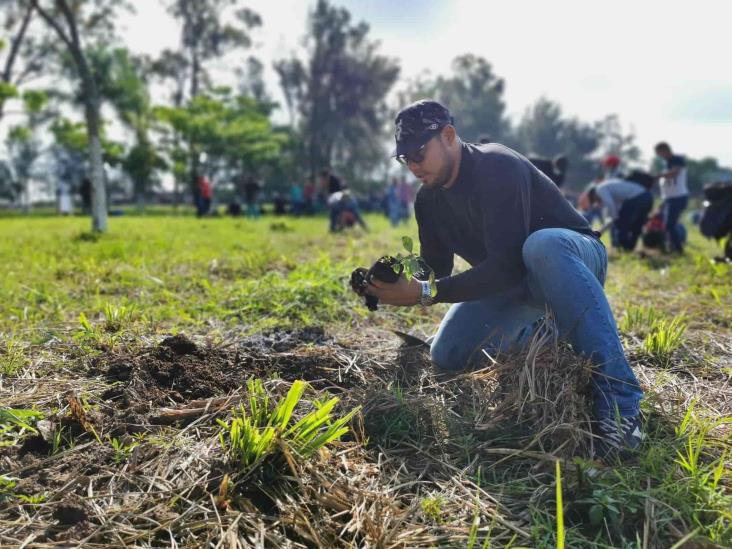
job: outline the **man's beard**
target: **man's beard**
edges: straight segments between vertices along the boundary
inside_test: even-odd
[[[437,188],[442,189],[449,181],[453,171],[454,163],[447,150],[448,149],[444,149],[444,159],[442,168],[435,178],[435,179],[431,186],[433,188]]]

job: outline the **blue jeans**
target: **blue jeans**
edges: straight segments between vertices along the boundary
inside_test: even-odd
[[[684,240],[682,233],[677,224],[682,213],[686,208],[688,204],[688,195],[664,199],[665,200],[662,206],[663,217],[669,242],[670,251],[683,251],[683,244]]]
[[[536,231],[529,236],[523,246],[522,255],[527,271],[525,278],[508,291],[478,300],[453,305],[443,319],[431,345],[432,360],[438,368],[455,371],[467,366],[471,358],[483,349],[491,355],[521,348],[529,341],[548,308],[553,313],[560,337],[567,340],[576,352],[591,359],[593,365],[592,388],[595,416],[600,417],[614,417],[616,407],[622,417],[637,415],[643,393],[626,359],[611,310],[603,290],[607,266],[607,254],[603,244],[595,238],[566,229],[553,228]]]

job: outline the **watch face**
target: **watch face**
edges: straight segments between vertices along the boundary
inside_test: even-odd
[[[421,282],[422,292],[421,291],[420,303],[423,305],[428,306],[433,304],[433,298],[432,298],[430,286],[428,282]]]

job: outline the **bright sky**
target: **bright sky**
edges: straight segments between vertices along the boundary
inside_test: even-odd
[[[732,72],[728,53],[732,4],[725,0],[696,0],[692,2],[649,0],[616,0],[612,3],[572,0],[536,0],[331,0],[348,8],[356,20],[364,20],[371,25],[371,36],[382,43],[381,53],[400,59],[403,79],[428,71],[436,74],[447,73],[452,58],[467,52],[485,57],[507,84],[505,95],[509,112],[515,119],[539,97],[545,96],[560,103],[566,113],[590,122],[611,113],[618,113],[625,129],[633,128],[647,160],[651,155],[654,142],[668,140],[676,151],[695,157],[716,156],[722,163],[732,167]],[[246,4],[263,16],[263,27],[256,31],[254,53],[268,66],[267,82],[271,93],[281,99],[279,87],[270,63],[300,49],[308,12],[315,0],[252,0]],[[178,45],[178,27],[156,0],[136,0],[137,14],[123,19],[124,36],[131,50],[155,54],[163,48]]]

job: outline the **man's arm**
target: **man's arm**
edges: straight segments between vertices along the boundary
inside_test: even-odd
[[[517,157],[506,155],[492,161],[490,166],[478,166],[476,176],[484,180],[476,186],[483,217],[483,230],[486,249],[486,260],[468,270],[458,274],[438,279],[436,302],[455,303],[480,299],[512,287],[519,281],[525,272],[522,255],[522,248],[527,235],[525,215],[531,215],[528,211],[531,183],[531,173],[529,167]]]
[[[658,177],[665,178],[670,181],[674,181],[682,169],[686,167],[686,163],[684,157],[679,155],[675,155],[668,159],[667,166],[667,171],[661,173]]]
[[[657,177],[662,178],[675,179],[677,175],[678,175],[682,168],[683,167],[677,166],[676,166],[664,172],[661,172]]]

